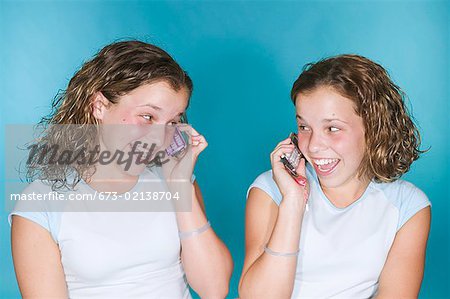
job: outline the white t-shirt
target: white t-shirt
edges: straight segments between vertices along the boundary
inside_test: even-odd
[[[371,298],[377,291],[379,277],[396,234],[405,222],[420,210],[430,205],[426,195],[411,183],[402,180],[398,180],[392,183],[379,183],[371,182],[362,197],[346,208],[337,208],[327,199],[321,188],[314,170],[308,163],[307,176],[310,185],[309,210],[305,212],[303,220],[299,245],[300,252],[298,258],[295,280],[292,298]],[[267,171],[258,176],[249,189],[256,187],[264,191],[279,205],[282,199],[281,193],[272,177],[272,171]]]
[[[36,212],[23,212],[18,208],[9,215],[10,224],[12,215],[19,215],[37,223],[49,231],[59,247],[70,299],[71,298],[181,298],[186,299],[191,297],[180,258],[180,243],[176,218],[174,212],[52,212],[48,211]],[[142,192],[149,191],[149,185],[146,181],[158,179],[158,175],[147,170],[140,177],[132,192]],[[40,181],[35,181],[25,189],[24,193],[34,192],[43,194],[51,191],[51,187]],[[82,180],[77,186],[77,192],[89,193],[95,192]]]

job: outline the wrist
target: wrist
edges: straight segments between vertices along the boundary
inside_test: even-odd
[[[290,210],[291,214],[292,212],[296,213],[305,209],[306,203],[304,196],[300,196],[296,194],[297,195],[286,195],[282,197],[282,200],[279,206],[280,210],[286,210],[288,214]]]

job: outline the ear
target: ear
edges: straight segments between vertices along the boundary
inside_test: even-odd
[[[101,92],[98,92],[93,96],[92,101],[92,112],[94,117],[98,120],[103,120],[105,114],[110,104],[108,100]]]

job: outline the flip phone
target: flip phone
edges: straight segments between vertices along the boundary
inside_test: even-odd
[[[175,130],[172,142],[166,150],[166,152],[169,156],[173,157],[177,157],[183,153],[186,149],[189,143],[189,137],[187,133],[183,131],[182,132],[179,128],[175,128]],[[187,118],[185,113],[181,116],[180,121],[182,123],[188,123]]]
[[[298,147],[298,138],[297,134],[293,133],[290,133],[289,137],[294,145],[295,146],[293,151],[292,152],[287,154],[283,154],[280,158],[286,169],[294,179],[299,185],[304,186],[306,185],[306,178],[298,174],[296,170],[300,162],[300,159],[304,157],[299,148]]]

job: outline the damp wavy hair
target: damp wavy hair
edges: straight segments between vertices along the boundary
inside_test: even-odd
[[[406,95],[390,78],[386,70],[380,65],[364,57],[356,55],[340,55],[307,64],[300,75],[294,83],[291,92],[291,98],[295,106],[297,94],[306,94],[313,91],[319,87],[330,87],[343,96],[351,100],[354,104],[356,114],[362,118],[365,130],[366,153],[359,169],[359,176],[374,180],[378,182],[393,182],[409,170],[412,163],[419,158],[419,154],[424,153],[420,149],[420,135],[407,110],[405,103]]]
[[[145,84],[163,81],[169,83],[175,91],[185,88],[192,94],[194,84],[188,75],[169,54],[157,46],[136,40],[129,40],[112,43],[104,47],[90,60],[84,63],[71,79],[66,90],[59,92],[52,102],[52,110],[50,115],[42,118],[38,125],[42,132],[34,143],[37,147],[48,144],[63,145],[65,150],[76,152],[82,148],[93,149],[98,143],[96,131],[97,121],[93,114],[93,98],[99,91],[108,99],[111,104],[117,104],[120,97]],[[48,163],[48,157],[40,161],[38,155],[27,160],[26,180],[32,181],[37,178],[51,182],[53,189],[72,188],[82,179],[88,179],[95,171],[95,166],[91,164],[58,165],[58,163]],[[77,125],[76,130],[70,129],[61,129],[56,125]]]

